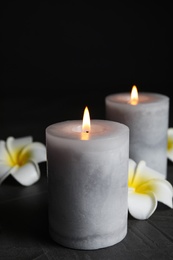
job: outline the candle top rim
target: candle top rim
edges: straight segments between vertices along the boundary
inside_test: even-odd
[[[167,102],[169,99],[169,97],[163,94],[150,92],[139,92],[138,95],[139,100],[137,105],[140,106],[147,104],[154,104],[152,105],[162,102]],[[114,102],[116,101],[117,103],[131,105],[129,101],[130,101],[130,99],[131,93],[127,92],[119,92],[121,93],[116,93],[108,95],[105,99],[111,101],[109,102]]]
[[[89,134],[89,139],[86,141],[92,141],[101,139],[102,140],[114,139],[117,138],[117,139],[126,134],[129,133],[129,129],[126,125],[121,123],[108,120],[91,119],[91,130]],[[49,125],[46,129],[46,134],[54,137],[62,139],[66,139],[78,141],[84,141],[79,138],[81,134],[80,130],[82,125],[82,120],[66,120]]]

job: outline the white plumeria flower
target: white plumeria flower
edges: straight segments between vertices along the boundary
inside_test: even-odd
[[[141,161],[137,164],[131,159],[129,159],[128,187],[128,208],[129,212],[134,218],[142,220],[148,219],[154,212],[156,210],[158,202],[160,202],[166,205],[171,208],[173,208],[173,188],[171,184],[165,179],[164,175],[146,166],[146,161]]]
[[[27,186],[31,185],[38,181],[40,177],[40,170],[37,164],[46,160],[46,149],[45,145],[39,142],[34,142],[31,136],[26,137],[16,138],[16,139],[12,137],[8,137],[6,141],[0,140],[0,184],[11,174],[15,179],[17,181],[22,185]]]
[[[173,161],[173,128],[169,128],[168,131],[168,135],[167,150],[167,156],[169,160]]]

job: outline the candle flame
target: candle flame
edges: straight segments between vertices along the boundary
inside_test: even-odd
[[[91,132],[90,131],[90,116],[89,111],[87,106],[86,106],[84,111],[83,118],[82,128],[82,132],[87,133]]]
[[[90,117],[88,107],[85,107],[85,108],[83,116],[82,129],[81,136],[81,140],[89,140],[90,136],[89,134],[90,130]]]
[[[134,105],[138,104],[138,91],[136,86],[134,85],[133,85],[131,93],[130,104]]]

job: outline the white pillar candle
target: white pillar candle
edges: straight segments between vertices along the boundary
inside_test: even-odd
[[[127,204],[128,184],[127,186],[128,176],[129,142],[129,128],[122,124],[104,120],[91,120],[91,128],[89,133],[81,133],[82,120],[74,120],[56,123],[47,127],[46,132],[47,162],[48,184],[48,199],[49,205],[48,209],[49,221],[49,228],[50,236],[58,243],[69,248],[90,250],[101,248],[113,245],[119,242],[126,236],[127,230],[127,215],[128,209]]]
[[[154,93],[147,93],[143,92],[138,94],[138,101],[130,102],[131,97],[130,93],[121,93],[108,95],[105,99],[106,112],[106,119],[119,122],[124,124],[128,126],[130,130],[130,136],[129,157],[138,163],[141,160],[145,160],[148,166],[158,171],[167,177],[167,135],[169,115],[169,98],[165,95]]]

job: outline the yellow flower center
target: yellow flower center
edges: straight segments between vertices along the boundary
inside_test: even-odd
[[[173,149],[173,139],[169,138],[168,137],[167,147],[168,151],[169,151]]]
[[[129,191],[142,194],[146,193],[146,186],[144,189],[141,185],[137,186],[132,186],[134,185],[128,187]]]
[[[17,165],[20,166],[22,166],[27,163],[30,157],[30,153],[28,151],[26,154],[26,152],[21,156],[20,152],[22,151],[16,151],[18,150],[14,151],[13,151],[12,155],[7,158],[7,161],[10,166],[13,167]]]
[[[145,193],[146,191],[146,185],[144,189],[143,184],[146,183],[146,179],[145,178],[141,176],[139,180],[139,177],[138,180],[134,179],[134,180],[128,183],[129,192],[130,191],[132,191],[138,193]]]

